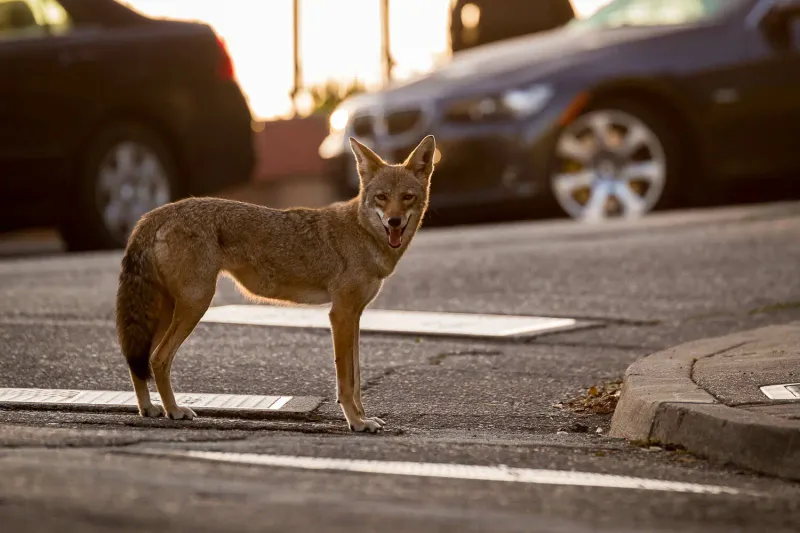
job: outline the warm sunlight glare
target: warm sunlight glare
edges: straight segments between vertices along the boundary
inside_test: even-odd
[[[238,80],[247,96],[254,116],[261,119],[287,117],[292,109],[290,96],[293,80],[292,45],[292,0],[142,0],[127,0],[128,4],[150,16],[195,20],[207,23],[225,39],[234,64]],[[378,87],[381,81],[379,0],[300,0],[300,48],[304,86],[324,83],[327,79],[348,80],[358,79],[369,87]],[[427,71],[448,57],[448,29],[450,0],[402,0],[390,2],[390,26],[391,46],[396,65],[393,73],[397,79],[404,79]],[[607,0],[572,0],[578,16],[585,16]]]

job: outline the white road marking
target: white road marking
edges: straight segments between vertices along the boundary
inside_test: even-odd
[[[580,327],[575,319],[529,316],[456,313],[400,311],[385,310],[365,310],[360,321],[361,331],[477,337],[507,337],[538,334]],[[288,327],[330,329],[329,307],[285,307],[265,305],[226,305],[209,308],[201,321],[205,322]]]
[[[283,396],[279,398],[278,398],[274,403],[267,408],[270,410],[278,410],[281,408],[293,398],[290,396]]]
[[[789,384],[784,384],[764,386],[760,387],[760,390],[769,398],[779,400],[800,400],[800,383],[791,383]]]
[[[9,405],[32,404],[56,407],[61,406],[84,406],[101,408],[108,406],[123,406],[135,409],[137,405],[135,393],[127,391],[16,388],[0,388],[0,405]],[[200,411],[207,409],[230,412],[281,411],[294,397],[288,396],[176,393],[175,398],[178,404],[196,408]],[[308,398],[303,403],[302,411],[312,410],[319,402],[312,398]],[[160,403],[160,398],[157,392],[151,392],[153,403]]]
[[[166,455],[228,463],[295,468],[311,470],[342,471],[362,473],[489,481],[627,489],[707,494],[720,494],[733,495],[746,494],[745,491],[729,487],[603,474],[568,471],[516,468],[501,466],[479,466],[459,464],[424,463],[326,458],[189,450],[176,451],[172,450],[145,449],[144,453],[162,456]]]

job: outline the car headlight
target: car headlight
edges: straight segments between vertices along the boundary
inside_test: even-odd
[[[449,107],[446,114],[449,120],[460,122],[476,122],[525,118],[541,111],[549,102],[555,93],[550,85],[542,84],[537,84],[531,86],[514,88],[496,95],[492,95],[456,102]]]
[[[329,120],[329,125],[332,132],[339,132],[344,131],[347,126],[350,119],[350,112],[347,108],[343,107],[339,107],[330,115]]]
[[[549,102],[553,95],[553,90],[551,86],[547,85],[535,85],[521,89],[513,89],[504,93],[502,97],[504,106],[518,117],[525,117],[540,112]]]

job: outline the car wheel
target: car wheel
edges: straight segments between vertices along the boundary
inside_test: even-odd
[[[174,160],[162,139],[151,129],[135,124],[120,124],[105,129],[99,133],[89,145],[81,166],[77,208],[72,210],[61,232],[70,250],[114,249],[124,247],[131,232],[142,215],[177,198],[179,194],[179,180]]]
[[[556,143],[552,169],[549,181],[551,194],[561,209],[571,218],[587,221],[595,221],[618,217],[635,218],[645,215],[655,209],[671,205],[676,198],[683,152],[674,131],[666,121],[646,106],[628,102],[611,102],[589,110],[562,129]]]

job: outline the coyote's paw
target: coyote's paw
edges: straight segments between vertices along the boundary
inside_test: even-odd
[[[140,416],[144,417],[149,418],[149,417],[156,418],[164,416],[164,412],[162,407],[151,404],[143,407],[139,407],[139,412]]]
[[[177,411],[171,412],[167,412],[167,417],[173,420],[191,420],[197,416],[193,410],[187,407],[178,407]]]
[[[380,431],[386,423],[377,418],[369,418],[350,424],[351,431],[356,432],[363,432],[376,433]]]

